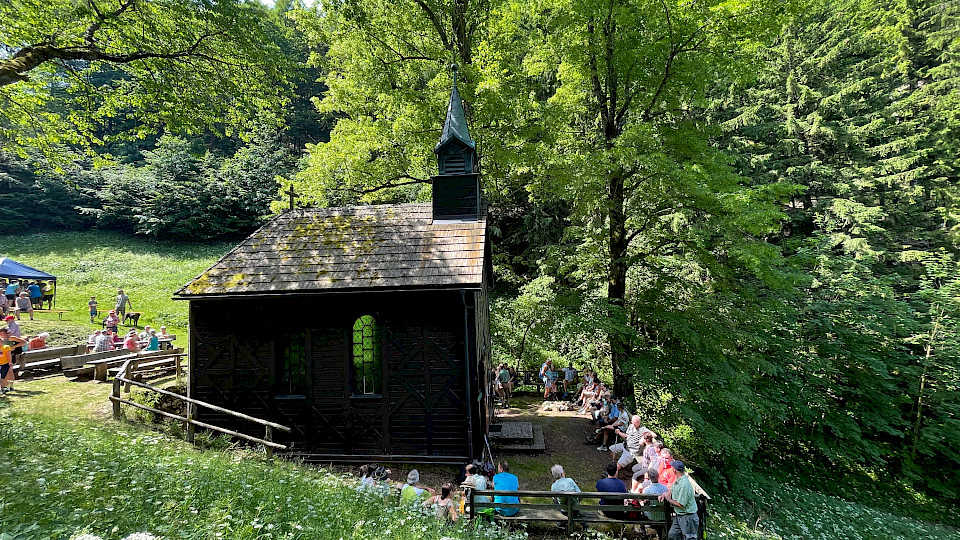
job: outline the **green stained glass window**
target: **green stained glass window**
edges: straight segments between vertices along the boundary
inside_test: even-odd
[[[353,327],[353,391],[355,395],[375,395],[381,393],[381,364],[380,335],[378,326],[374,317],[370,315],[364,315],[356,320]]]

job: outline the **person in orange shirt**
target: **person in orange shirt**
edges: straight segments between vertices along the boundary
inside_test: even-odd
[[[660,483],[666,485],[669,489],[677,479],[676,471],[671,467],[671,463],[673,460],[672,452],[666,448],[662,448],[660,452],[659,478]]]
[[[40,349],[47,348],[46,341],[49,337],[49,333],[45,332],[42,332],[35,337],[29,341],[29,350],[35,350]]]
[[[12,390],[12,386],[14,378],[14,371],[12,368],[12,350],[26,341],[19,337],[11,335],[8,327],[2,326],[0,329],[0,393],[6,393]]]

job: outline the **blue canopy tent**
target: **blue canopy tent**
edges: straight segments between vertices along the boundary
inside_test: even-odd
[[[54,303],[56,296],[56,276],[38,270],[3,256],[0,260],[0,278],[39,280],[53,281],[54,287]]]

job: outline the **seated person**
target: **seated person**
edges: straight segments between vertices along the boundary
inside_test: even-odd
[[[652,469],[646,472],[650,484],[642,489],[642,494],[649,495],[662,495],[668,491],[667,487],[659,482],[659,475],[657,471]],[[664,513],[661,506],[661,509],[646,512],[647,518],[651,520],[664,520]]]
[[[145,351],[159,351],[159,338],[157,335],[156,330],[151,330],[148,336],[146,339],[147,343],[144,348]]]
[[[670,488],[677,479],[676,471],[671,467],[671,463],[674,459],[672,453],[672,451],[666,448],[662,448],[659,453],[660,461],[658,468],[658,475],[660,482]]]
[[[626,431],[631,422],[631,415],[624,405],[617,398],[613,398],[614,405],[616,408],[616,416],[611,412],[610,418],[613,420],[606,425],[601,426],[601,448],[606,451],[608,446],[616,442],[617,439],[616,430]],[[638,445],[640,435],[637,435],[637,441]]]
[[[568,397],[571,391],[571,389],[575,387],[576,383],[577,371],[574,367],[571,361],[567,367],[562,369],[564,377],[563,379],[564,399]]]
[[[643,428],[641,425],[641,420],[638,415],[634,415],[626,429],[616,428],[613,435],[623,438],[623,442],[611,445],[609,449],[611,453],[611,459],[617,460],[618,466],[618,471],[634,462],[638,457],[642,457],[642,446]]]
[[[616,462],[609,462],[605,468],[606,476],[596,482],[596,492],[621,493],[628,493],[625,483],[616,476],[618,467]],[[619,519],[626,519],[626,513],[621,511],[602,510],[603,514],[610,518]],[[602,498],[598,501],[600,505],[624,505],[624,499],[609,499]]]
[[[20,315],[22,311],[28,312],[30,316],[30,320],[34,320],[33,313],[33,307],[27,292],[22,292],[16,300],[16,315],[18,320],[20,319]]]
[[[35,337],[29,340],[28,347],[29,345],[29,350],[35,350],[47,348],[46,341],[49,337],[49,333],[45,332],[42,332]]]
[[[493,479],[494,489],[501,491],[515,491],[519,490],[519,484],[518,477],[509,472],[509,463],[505,460],[501,460],[498,466],[498,472]],[[520,503],[519,497],[515,496],[494,496],[494,502],[511,504]],[[519,508],[501,508],[497,507],[495,513],[505,516],[512,516],[518,514]]]
[[[551,469],[551,473],[555,480],[551,487],[550,491],[565,493],[582,492],[574,480],[566,477],[563,467],[556,463]],[[569,497],[555,497],[553,502],[566,506]],[[575,517],[579,514],[579,510],[573,510],[573,516]],[[561,510],[562,514],[567,515],[566,510]],[[575,499],[572,503],[577,504]]]
[[[127,335],[123,342],[123,348],[130,351],[136,352],[142,350],[137,340],[137,335],[136,330],[132,329]]]
[[[441,520],[448,521],[455,521],[458,519],[457,506],[452,499],[453,491],[452,485],[448,482],[441,485],[441,492],[425,501],[424,505],[433,508],[436,518]]]
[[[137,338],[141,341],[145,341],[150,337],[151,327],[150,325],[145,325],[144,327],[144,331],[139,333]]]
[[[436,494],[435,490],[419,484],[420,476],[418,470],[414,469],[408,473],[407,479],[407,483],[401,487],[400,498],[401,505],[409,505],[413,503],[421,502]]]

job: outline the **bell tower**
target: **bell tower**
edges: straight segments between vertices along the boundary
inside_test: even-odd
[[[438,162],[439,174],[431,179],[433,187],[433,220],[449,220],[476,221],[479,215],[480,195],[478,161],[475,142],[471,139],[461,98],[457,86],[457,68],[455,64],[452,68],[453,74],[453,86],[448,105],[447,113],[440,140],[434,149]]]

